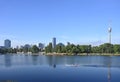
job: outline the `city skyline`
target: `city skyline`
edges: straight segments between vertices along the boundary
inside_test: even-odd
[[[120,11],[120,1],[118,0],[99,0],[101,1],[95,0],[89,0],[91,1],[85,0],[35,0],[10,0],[12,1],[6,0],[1,0],[0,3],[0,12],[1,10],[0,17],[0,29],[1,27],[0,34],[0,46],[4,46],[4,40],[9,38],[12,42],[12,46],[22,45],[27,44],[37,44],[40,42],[46,44],[47,44],[52,41],[51,38],[55,36],[57,38],[57,42],[61,42],[65,44],[68,42],[76,44],[88,44],[97,45],[108,42],[108,35],[109,21],[113,21],[111,23],[112,31],[111,36],[112,34],[112,39],[111,43],[114,44],[120,44],[120,39],[119,34],[120,36],[119,29],[120,25],[119,21],[120,21],[119,17]]]

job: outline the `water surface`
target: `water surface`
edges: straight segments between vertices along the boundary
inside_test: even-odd
[[[49,56],[41,55],[37,56],[25,55],[15,55],[17,54],[12,55],[8,54],[9,55],[0,55],[0,82],[7,80],[10,80],[14,82],[120,82],[120,57],[118,56]]]

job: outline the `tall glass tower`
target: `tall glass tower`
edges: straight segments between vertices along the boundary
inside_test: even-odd
[[[52,41],[52,47],[55,48],[56,46],[56,38],[54,37]]]
[[[11,48],[11,41],[8,39],[7,38],[4,42],[4,47],[7,48]]]

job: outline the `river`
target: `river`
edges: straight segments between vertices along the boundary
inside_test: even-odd
[[[5,55],[0,55],[0,82],[39,82],[120,82],[120,56],[53,56],[39,55],[37,56],[17,54],[9,54]]]

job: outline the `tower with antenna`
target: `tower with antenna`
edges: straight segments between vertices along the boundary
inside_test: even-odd
[[[109,42],[111,45],[111,36],[112,28],[110,27],[108,28],[109,38]]]

